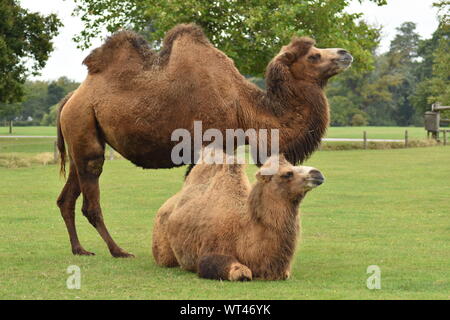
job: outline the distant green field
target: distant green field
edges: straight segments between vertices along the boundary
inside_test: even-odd
[[[450,147],[438,147],[389,150],[375,150],[331,152],[316,152],[307,163],[320,169],[327,179],[324,185],[313,191],[306,197],[302,205],[302,236],[293,264],[291,279],[285,281],[232,283],[199,279],[195,274],[176,268],[158,268],[151,255],[152,228],[156,212],[163,202],[179,190],[182,184],[184,168],[165,170],[142,170],[123,160],[107,161],[101,178],[102,202],[105,220],[117,242],[124,248],[136,254],[136,259],[111,259],[104,243],[80,212],[80,199],[77,208],[77,225],[82,243],[86,249],[97,253],[94,257],[72,257],[65,227],[55,203],[64,181],[59,178],[57,166],[33,166],[29,168],[11,169],[0,168],[0,271],[0,299],[450,299],[450,161]],[[67,268],[70,264],[81,267],[81,290],[66,289]],[[366,286],[368,265],[378,265],[381,270],[381,290],[369,290]],[[252,179],[256,168],[251,166],[248,171]]]
[[[412,139],[422,139],[426,137],[426,131],[421,127],[329,127],[327,137],[332,138],[362,138],[363,132],[367,130],[368,138],[389,139],[404,139],[405,130],[408,130],[409,137]],[[56,127],[50,127],[38,126],[36,127],[14,127],[13,131],[13,135],[45,136],[56,136]],[[8,135],[9,128],[5,127],[0,127],[0,135]]]
[[[56,127],[46,126],[28,126],[26,127],[13,127],[13,135],[38,136],[56,136]],[[0,135],[9,135],[9,127],[5,127],[4,126],[0,127]]]
[[[0,138],[0,154],[5,153],[24,153],[33,154],[45,152],[53,152],[54,146],[55,138]]]
[[[363,132],[366,131],[368,139],[404,139],[405,135],[405,130],[409,131],[408,132],[408,137],[411,139],[423,139],[427,138],[425,129],[422,127],[331,127],[328,129],[327,136],[329,138],[363,138]]]

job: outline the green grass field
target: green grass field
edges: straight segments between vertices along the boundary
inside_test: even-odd
[[[19,127],[13,127],[13,131],[12,135],[16,135],[37,136],[56,136],[56,127],[48,126],[27,126],[21,127],[17,126]],[[1,126],[0,127],[0,135],[9,135],[9,127]]]
[[[19,153],[31,155],[32,154],[47,152],[53,152],[55,138],[0,138],[0,155],[3,153]],[[47,126],[36,126],[34,127],[13,127],[13,135],[9,135],[9,127],[0,127],[0,136],[56,136],[56,128]]]
[[[408,130],[409,137],[413,139],[422,139],[426,137],[426,131],[421,127],[329,127],[327,137],[334,138],[362,138],[363,132],[367,130],[368,138],[387,139],[403,139],[404,137],[405,130]],[[35,127],[13,127],[13,135],[42,136],[56,136],[56,127],[40,126]],[[8,127],[0,127],[0,135],[8,135],[9,129]]]
[[[327,138],[363,138],[363,132],[366,131],[368,139],[404,139],[405,135],[405,130],[409,131],[407,132],[410,139],[426,139],[426,130],[422,127],[330,127],[327,132]]]
[[[101,181],[103,209],[106,223],[117,242],[124,248],[136,254],[136,259],[113,259],[103,242],[79,211],[78,203],[77,220],[80,239],[85,248],[96,253],[95,257],[82,257],[72,256],[65,227],[55,203],[64,182],[58,176],[58,168],[53,165],[14,169],[0,168],[0,299],[7,299],[450,299],[450,146],[425,148],[329,152],[317,151],[307,164],[319,168],[327,178],[326,183],[309,194],[302,204],[302,239],[293,263],[292,276],[288,281],[231,283],[199,279],[195,274],[178,269],[160,268],[154,262],[151,255],[152,226],[156,211],[164,201],[180,189],[184,168],[168,170],[142,170],[123,160],[107,161]],[[381,269],[381,290],[366,289],[366,270],[369,265],[378,265]],[[66,289],[67,268],[70,264],[81,267],[81,290]],[[248,171],[252,178],[256,167],[249,167]]]

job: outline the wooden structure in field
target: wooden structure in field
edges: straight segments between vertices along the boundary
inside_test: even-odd
[[[447,133],[450,132],[450,129],[441,129],[441,123],[450,123],[450,119],[441,119],[440,111],[450,110],[450,106],[442,106],[438,103],[432,104],[431,111],[426,111],[424,116],[425,120],[425,128],[427,131],[427,136],[430,137],[430,136],[438,141],[439,141],[439,136],[442,131],[444,144],[447,144]]]

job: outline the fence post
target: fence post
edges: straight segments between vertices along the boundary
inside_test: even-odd
[[[443,133],[443,144],[444,146],[447,145],[447,130],[444,130]]]
[[[53,155],[55,163],[58,161],[58,153],[57,142],[55,139],[54,144],[54,151]]]
[[[367,134],[365,130],[363,133],[363,148],[366,149],[367,149]]]
[[[405,148],[409,147],[408,146],[408,130],[405,130]]]

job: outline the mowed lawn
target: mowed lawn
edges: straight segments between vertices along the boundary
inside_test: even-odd
[[[56,136],[56,127],[50,126],[19,126],[15,127],[14,125],[12,135],[38,136]],[[9,127],[1,126],[0,127],[0,135],[10,135],[9,132]]]
[[[35,166],[28,168],[12,169],[0,168],[0,298],[5,299],[450,299],[450,147],[425,148],[387,150],[319,151],[306,163],[320,169],[327,178],[325,184],[309,194],[302,204],[302,238],[293,262],[292,275],[290,280],[270,282],[260,281],[234,283],[199,279],[195,274],[176,268],[171,269],[158,267],[151,256],[152,227],[157,209],[181,187],[184,168],[168,170],[142,170],[123,160],[107,161],[101,178],[102,202],[106,222],[113,236],[122,247],[136,254],[135,259],[113,259],[103,242],[79,211],[80,201],[77,208],[77,219],[80,238],[85,248],[96,253],[93,257],[72,256],[65,227],[55,203],[63,183],[56,166]],[[81,290],[70,290],[66,288],[67,268],[70,264],[81,267]],[[370,290],[366,287],[367,269],[372,264],[381,268],[381,290]],[[252,179],[256,168],[251,166],[248,171]]]
[[[414,139],[418,140],[427,138],[426,130],[422,127],[385,127],[367,126],[365,127],[332,127],[328,128],[327,133],[327,138],[363,138],[363,132],[366,131],[368,139],[405,139],[405,131],[408,131],[408,135],[409,139]]]
[[[421,139],[426,138],[426,130],[422,127],[367,127],[332,127],[328,128],[327,137],[332,138],[362,138],[363,134],[363,130],[367,132],[368,138],[387,139],[404,139],[405,130],[408,130],[408,134],[411,139]],[[40,136],[56,136],[56,128],[48,126],[32,126],[30,127],[13,127],[13,135]],[[0,126],[0,135],[9,135],[9,127]]]

